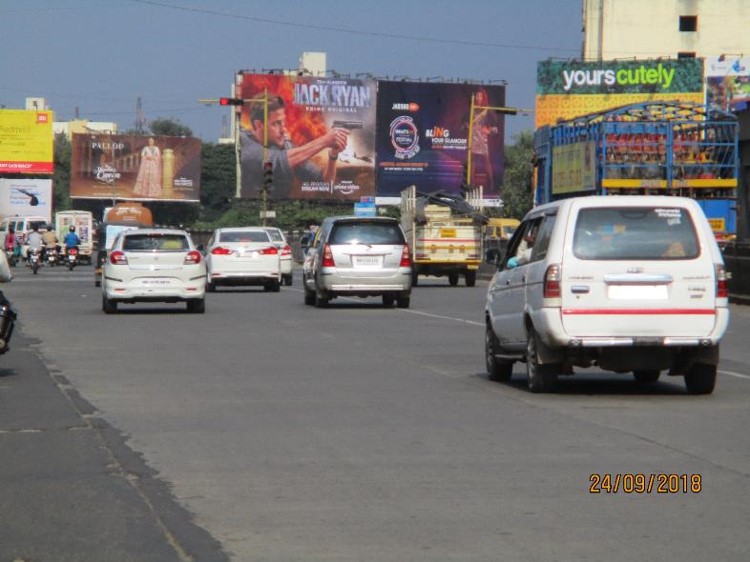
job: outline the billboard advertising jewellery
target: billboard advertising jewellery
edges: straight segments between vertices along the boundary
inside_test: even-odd
[[[486,107],[505,107],[505,86],[444,83],[380,81],[378,85],[377,144],[378,197],[398,197],[404,188],[415,185],[418,191],[429,193],[440,190],[458,194],[466,174],[465,166],[468,162],[471,149],[471,185],[484,185],[484,197],[498,197],[503,178],[504,151],[504,115]],[[470,123],[472,96],[475,106],[473,119]]]
[[[200,200],[201,149],[201,139],[189,137],[101,134],[73,134],[72,139],[70,198],[146,200],[196,202]]]
[[[241,184],[237,197],[259,198],[265,185],[264,162],[269,162],[273,173],[267,196],[273,200],[296,199],[358,201],[361,197],[375,195],[374,147],[376,86],[374,81],[338,78],[241,73],[237,75],[235,96],[246,101],[235,110],[239,112],[240,160]]]
[[[54,174],[53,146],[53,112],[49,111],[0,109],[0,173]]]

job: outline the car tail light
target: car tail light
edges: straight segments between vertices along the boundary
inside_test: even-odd
[[[188,252],[186,256],[184,261],[184,265],[199,264],[201,261],[201,253],[195,250],[193,250]]]
[[[716,280],[716,298],[728,298],[728,294],[727,277],[725,268],[723,264],[719,264],[715,264]]]
[[[126,255],[121,251],[117,250],[110,253],[109,260],[114,265],[127,265],[128,261]]]
[[[543,298],[561,298],[561,287],[560,283],[561,279],[561,269],[559,264],[550,264],[545,273],[543,287]]]
[[[326,244],[324,247],[321,267],[336,267],[331,250],[330,245]]]
[[[228,255],[232,253],[232,249],[226,248],[219,246],[221,247],[216,247],[211,250],[211,254],[216,255]]]
[[[408,244],[404,244],[400,261],[399,267],[411,267],[410,249]]]
[[[265,248],[264,248],[258,251],[262,255],[276,255],[279,253],[277,248],[273,246]]]
[[[285,245],[281,252],[282,257],[283,256],[290,255],[292,254],[292,249],[290,245]]]

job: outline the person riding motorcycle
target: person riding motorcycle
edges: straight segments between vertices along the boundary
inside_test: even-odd
[[[29,258],[29,254],[33,249],[37,249],[40,253],[40,259],[44,258],[43,257],[43,253],[44,243],[43,236],[39,232],[39,225],[34,224],[32,232],[28,235],[27,240],[28,251],[27,254],[27,261]]]
[[[45,231],[42,235],[45,246],[47,250],[57,249],[58,239],[51,225],[47,225]]]
[[[75,231],[76,229],[74,225],[69,226],[69,232],[65,235],[64,240],[65,245],[66,249],[66,254],[70,249],[79,247],[81,242],[79,237]]]

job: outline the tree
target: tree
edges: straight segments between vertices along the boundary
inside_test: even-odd
[[[158,118],[150,122],[150,129],[153,134],[159,136],[167,136],[190,137],[194,136],[190,128],[176,120],[165,118]]]
[[[504,207],[504,217],[522,218],[533,206],[533,190],[532,186],[533,168],[532,162],[534,151],[534,140],[532,131],[524,131],[514,136],[515,143],[505,148],[505,161],[504,182],[502,196]]]
[[[64,134],[58,133],[54,139],[54,173],[52,178],[53,192],[53,209],[57,211],[62,210],[66,210],[71,208],[70,191],[71,153],[71,143]]]

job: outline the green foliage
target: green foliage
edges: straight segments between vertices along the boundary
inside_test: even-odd
[[[71,202],[69,197],[70,189],[71,155],[71,143],[64,134],[60,133],[54,137],[54,173],[52,178],[53,194],[53,210],[55,211],[72,209]]]
[[[167,136],[192,137],[192,130],[187,126],[176,120],[165,118],[158,118],[150,122],[150,129],[153,134],[159,136]]]
[[[533,133],[529,131],[524,131],[514,136],[515,143],[505,147],[505,161],[504,184],[502,192],[502,197],[504,205],[503,212],[503,217],[522,218],[533,205],[533,192],[532,185],[533,169],[532,162],[534,151]]]

